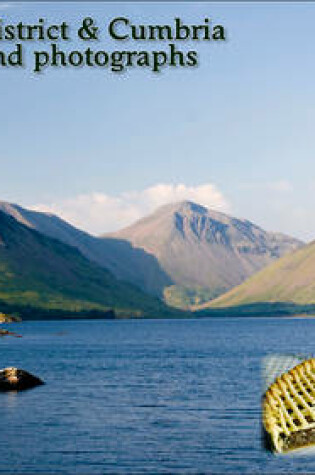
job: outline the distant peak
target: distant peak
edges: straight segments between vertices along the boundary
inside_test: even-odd
[[[159,213],[170,212],[174,213],[176,212],[205,214],[209,212],[208,208],[194,202],[187,200],[182,200],[184,201],[175,202],[166,204],[159,207],[155,212],[161,214]]]
[[[206,207],[194,202],[186,200],[179,203],[179,208],[184,211],[189,211],[201,214],[205,214],[208,213],[209,209],[207,208]]]

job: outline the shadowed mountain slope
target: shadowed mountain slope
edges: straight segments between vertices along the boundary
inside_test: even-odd
[[[155,257],[145,252],[143,249],[135,248],[127,240],[107,238],[105,239],[98,238],[78,229],[55,215],[25,209],[17,205],[4,202],[0,202],[0,210],[12,216],[19,222],[48,236],[59,240],[78,249],[82,254],[90,260],[107,269],[114,274],[117,279],[127,281],[154,295],[161,296],[163,287],[171,285],[172,281],[161,268]]]
[[[16,219],[0,210],[0,311],[6,311],[8,306],[15,307],[32,307],[36,309],[55,310],[74,312],[79,312],[93,309],[103,311],[113,310],[126,316],[130,313],[142,316],[159,316],[168,310],[161,301],[145,294],[137,288],[129,284],[120,282],[109,272],[85,258],[78,250],[59,241],[48,237],[16,221]]]
[[[247,220],[236,219],[225,214],[211,210],[191,202],[183,202],[164,206],[151,215],[142,219],[133,225],[118,232],[111,234],[112,237],[129,241],[133,246],[144,250],[155,257],[164,271],[169,275],[175,285],[166,290],[166,296],[169,303],[183,305],[196,303],[216,296],[242,282],[251,275],[280,257],[302,246],[301,241],[278,233],[267,232]]]
[[[241,285],[233,289],[212,302],[199,308],[217,308],[255,304],[276,303],[307,306],[315,304],[315,242],[313,242],[295,252],[280,259],[253,276],[246,281]]]

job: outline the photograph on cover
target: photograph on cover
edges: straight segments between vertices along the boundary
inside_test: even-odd
[[[0,1],[0,183],[0,397],[2,428],[0,435],[0,473],[28,474],[181,473],[315,473],[315,211],[315,87],[315,2],[16,2]]]
[[[294,355],[268,355],[263,362],[263,376],[266,387],[263,397],[262,411],[263,417],[263,439],[266,448],[279,453],[285,453],[297,450],[310,448],[314,451],[315,439],[315,419],[314,415],[315,395],[315,359]]]

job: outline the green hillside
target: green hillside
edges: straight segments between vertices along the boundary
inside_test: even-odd
[[[216,299],[202,306],[198,307],[199,310],[210,308],[235,307],[243,305],[268,303],[270,304],[279,303],[300,306],[310,306],[315,304],[315,241],[299,250],[278,260],[253,276],[240,285]]]
[[[86,259],[78,250],[46,236],[19,223],[12,217],[0,211],[0,311],[5,312],[18,309],[23,313],[23,309],[32,308],[38,313],[38,309],[49,314],[67,312],[80,313],[92,310],[102,313],[113,309],[118,315],[155,316],[161,316],[168,313],[168,308],[159,300],[145,294],[132,285],[118,281],[111,273]]]
[[[0,201],[0,209],[13,217],[22,224],[43,234],[76,248],[89,260],[109,270],[117,279],[132,283],[145,292],[163,299],[170,306],[185,309],[208,301],[240,284],[248,277],[284,255],[302,246],[302,242],[282,234],[267,232],[247,220],[239,219],[206,208],[195,203],[184,201],[163,206],[150,215],[128,227],[117,232],[98,238],[74,227],[57,216],[25,209],[19,206]]]

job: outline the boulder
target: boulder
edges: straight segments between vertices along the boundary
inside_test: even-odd
[[[18,316],[20,315],[12,314],[6,314],[2,312],[0,312],[0,323],[7,323],[20,322],[23,320]]]
[[[32,388],[36,386],[44,384],[44,382],[39,378],[31,374],[24,370],[12,367],[11,367],[0,370],[0,391],[21,390]]]
[[[14,332],[9,331],[5,329],[0,329],[0,337],[3,336],[5,336],[10,335],[15,337],[20,338],[23,336],[21,335],[20,335]]]

